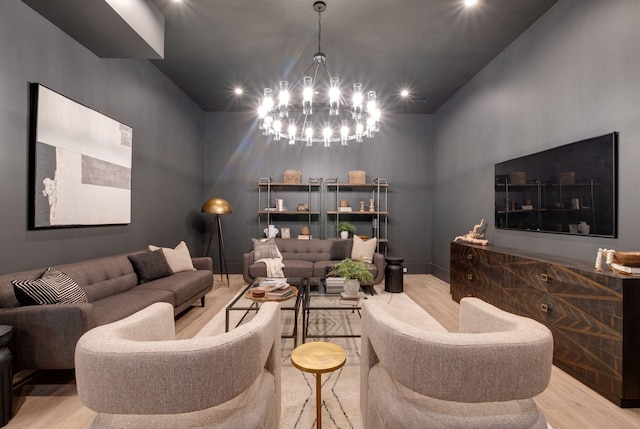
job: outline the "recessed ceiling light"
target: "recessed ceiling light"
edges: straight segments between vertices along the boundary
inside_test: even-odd
[[[243,93],[243,89],[239,87],[236,87],[234,90],[235,94],[238,95],[242,95]],[[176,0],[174,1],[178,1],[180,0]]]
[[[407,89],[403,89],[400,94],[403,97],[407,97],[409,95],[409,91]]]
[[[464,4],[466,7],[470,7],[476,5],[478,0],[464,0]]]

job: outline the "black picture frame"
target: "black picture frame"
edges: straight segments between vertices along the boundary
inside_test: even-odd
[[[29,229],[57,228],[106,225],[121,225],[131,223],[131,182],[133,131],[131,127],[79,103],[38,83],[31,83],[30,90],[29,220]]]

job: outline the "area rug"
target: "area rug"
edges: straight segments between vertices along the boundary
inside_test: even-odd
[[[361,332],[360,315],[356,312],[341,310],[320,310],[313,313],[310,322],[309,333],[328,335],[325,339],[310,339],[306,341],[328,341],[339,345],[345,349],[347,356],[346,364],[340,369],[332,373],[322,374],[322,422],[324,428],[364,428],[359,404],[360,338],[336,338],[331,335],[347,332],[357,334]],[[294,339],[282,339],[282,370],[281,374],[282,404],[281,428],[310,429],[315,427],[316,418],[315,399],[315,376],[296,369],[291,363],[291,353],[294,347]],[[367,300],[375,300],[381,303],[391,314],[416,326],[420,325],[420,317],[424,315],[423,310],[404,293],[388,293],[378,285],[375,296],[367,295]],[[225,312],[217,314],[197,335],[214,335],[224,332]],[[283,333],[290,333],[293,326],[293,311],[282,311]],[[240,317],[239,312],[232,312],[232,321],[231,326],[235,326],[236,318]],[[299,328],[302,326],[300,313]]]

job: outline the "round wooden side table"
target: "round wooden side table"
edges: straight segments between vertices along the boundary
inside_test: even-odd
[[[327,342],[309,342],[296,347],[291,354],[291,361],[294,366],[304,372],[314,373],[316,378],[316,402],[317,428],[321,429],[321,374],[334,371],[342,367],[346,361],[346,353],[343,348],[335,344]]]

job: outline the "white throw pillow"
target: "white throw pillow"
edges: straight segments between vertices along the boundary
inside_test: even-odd
[[[152,245],[147,246],[151,252],[160,249],[161,249],[166,259],[169,266],[174,273],[185,271],[191,271],[195,270],[190,254],[189,250],[185,242],[181,241],[174,249],[168,248],[163,248]]]
[[[373,256],[375,252],[377,242],[377,238],[373,238],[365,241],[355,234],[353,237],[353,244],[352,248],[351,259],[356,260],[362,260],[368,263],[373,263]]]

